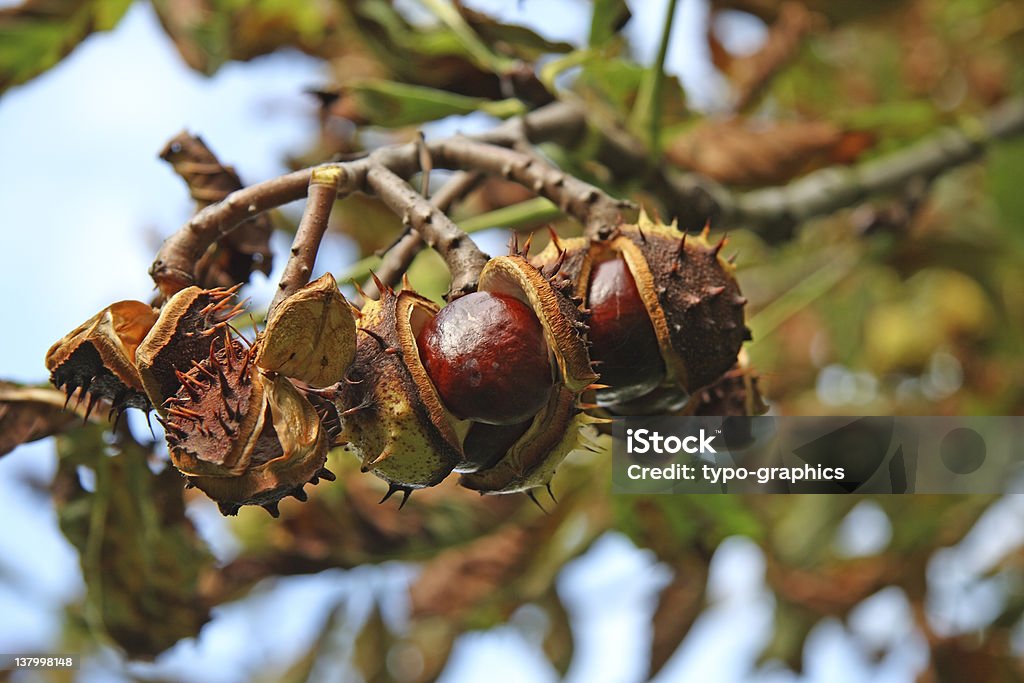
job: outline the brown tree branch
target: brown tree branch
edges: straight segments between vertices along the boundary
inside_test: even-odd
[[[480,170],[518,182],[535,193],[552,201],[564,212],[582,222],[587,234],[596,237],[609,235],[621,221],[621,212],[633,206],[630,202],[614,199],[598,188],[560,170],[537,156],[460,136],[437,142],[432,148],[435,163],[441,166]]]
[[[775,239],[786,237],[799,222],[858,203],[872,194],[896,191],[916,178],[930,179],[951,168],[976,159],[991,142],[1024,133],[1024,98],[1013,98],[994,109],[969,128],[948,128],[917,144],[851,168],[827,168],[808,175],[785,186],[737,193],[701,176],[646,166],[643,149],[624,132],[606,127],[599,132],[596,158],[622,177],[648,178],[651,190],[665,202],[667,210],[684,225],[701,224],[710,217],[719,224],[745,226]],[[622,204],[587,184],[522,153],[498,147],[518,145],[525,136],[532,144],[550,140],[571,149],[587,140],[588,124],[585,110],[578,104],[558,102],[507,122],[482,135],[434,141],[426,146],[437,167],[467,168],[505,175],[545,195],[586,225],[589,233],[597,235],[615,223]],[[195,265],[208,246],[249,217],[304,197],[313,169],[304,169],[234,192],[221,202],[207,207],[164,242],[149,272],[167,296],[195,282]],[[340,194],[366,189],[370,168],[384,169],[404,179],[419,170],[419,148],[412,143],[382,148],[354,161],[325,165],[342,171],[338,187]],[[470,290],[472,283],[467,280],[452,289],[453,293]]]
[[[195,268],[198,261],[213,242],[228,234],[242,222],[263,212],[303,198],[306,194],[313,169],[304,169],[232,192],[222,201],[207,207],[199,212],[184,226],[165,240],[150,268],[150,275],[166,298],[195,283]]]
[[[230,233],[243,221],[266,211],[303,198],[306,194],[312,172],[319,166],[297,171],[241,189],[199,212],[185,225],[165,240],[151,265],[150,275],[166,297],[196,282],[195,271],[198,261],[213,242]],[[523,130],[527,130],[531,142],[550,141],[571,147],[578,143],[586,129],[584,111],[578,107],[556,103],[533,112],[520,119],[510,120],[479,136],[480,141],[501,145],[510,145],[521,139]],[[337,186],[341,195],[364,189],[368,170],[373,165],[383,166],[405,178],[419,170],[419,148],[413,143],[380,148],[366,157],[347,162],[322,165],[342,169],[342,176]]]
[[[447,298],[452,299],[475,290],[478,276],[488,258],[468,235],[463,231],[441,210],[418,193],[400,176],[382,164],[373,164],[368,171],[366,177],[368,187],[374,191],[389,208],[400,216],[404,225],[416,231],[428,245],[437,250],[445,260],[451,274],[451,283]]]
[[[380,265],[376,271],[377,279],[389,286],[394,286],[408,269],[412,262],[425,245],[419,233],[409,228],[384,254]],[[447,213],[452,205],[474,189],[484,177],[478,172],[457,172],[429,201],[440,211]],[[363,284],[362,288],[367,296],[374,297],[378,294],[376,282],[372,278]]]
[[[1024,134],[1024,97],[1005,101],[973,125],[944,129],[913,145],[852,167],[832,167],[811,173],[783,187],[762,189],[731,196],[723,207],[723,221],[752,227],[774,238],[787,237],[800,222],[854,205],[873,195],[901,191],[910,182],[920,180],[929,181],[948,170],[978,159],[992,142]]]
[[[268,315],[286,298],[308,283],[312,272],[322,239],[328,227],[330,214],[338,195],[338,186],[342,176],[342,171],[335,167],[319,167],[312,172],[308,188],[308,196],[303,215],[293,240],[289,259],[279,282],[278,288],[268,310]]]

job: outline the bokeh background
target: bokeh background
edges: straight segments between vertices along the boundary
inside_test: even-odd
[[[188,497],[183,508],[146,503],[180,489],[139,415],[129,417],[137,446],[115,445],[98,426],[20,446],[0,460],[0,653],[82,653],[85,663],[76,675],[18,673],[11,680],[155,681],[364,680],[783,681],[1021,680],[1024,645],[1024,499],[1007,497],[611,497],[607,466],[582,457],[567,463],[554,482],[561,503],[546,517],[521,500],[479,501],[448,487],[413,500],[403,513],[375,504],[381,489],[337,459],[338,485],[318,487],[308,505],[284,504],[280,522],[255,509],[226,521],[205,497]],[[148,265],[160,242],[194,211],[186,186],[156,155],[171,136],[187,127],[249,183],[341,153],[407,138],[420,128],[429,137],[484,130],[497,120],[474,110],[396,128],[358,95],[319,99],[310,94],[371,77],[503,98],[468,78],[463,48],[445,43],[431,2],[188,3],[154,2],[29,3],[0,15],[0,59],[8,89],[0,97],[1,290],[6,296],[0,379],[29,384],[46,382],[43,354],[54,341],[111,301],[151,296]],[[777,414],[1021,414],[1024,403],[1024,200],[1024,142],[1011,139],[994,144],[983,159],[777,232],[760,225],[725,225],[735,249],[755,340],[747,349],[769,406]],[[680,0],[669,35],[657,143],[676,172],[702,174],[738,192],[782,185],[827,166],[882,158],[951,125],[974,131],[986,112],[1021,93],[1024,6],[996,0],[786,3]],[[656,62],[669,4],[633,1],[625,24],[620,3],[565,0],[464,2],[495,21],[473,20],[495,52],[522,55],[561,97],[587,102],[596,117],[631,118],[646,67]],[[317,265],[342,277],[357,259],[388,243],[398,224],[358,197],[341,205]],[[643,183],[619,180],[581,153],[544,149],[567,167],[664,212],[664,199]],[[459,211],[477,215],[527,198],[512,187],[495,183],[472,196]],[[428,256],[413,266],[414,285],[437,297],[445,288],[443,268]],[[286,253],[301,204],[276,216],[275,253]],[[245,291],[257,308],[268,300],[284,259],[267,278],[257,273]],[[486,251],[501,253],[509,232],[501,227],[476,233]],[[542,212],[510,227],[528,229],[551,220],[563,235],[576,228]],[[367,30],[367,20],[405,22],[384,38]],[[594,10],[614,31],[598,42]],[[507,23],[531,28],[530,38],[510,30]],[[786,53],[767,71],[772,50]],[[61,489],[73,476],[81,490]]]

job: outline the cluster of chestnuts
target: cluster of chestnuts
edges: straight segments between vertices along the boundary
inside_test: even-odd
[[[557,466],[571,452],[585,444],[590,424],[604,421],[601,415],[684,410],[690,397],[732,369],[745,338],[744,304],[729,262],[719,256],[724,242],[709,243],[706,231],[694,238],[642,215],[636,225],[621,225],[606,239],[553,240],[543,252],[530,259],[527,249],[489,260],[481,273],[477,290],[440,307],[406,287],[399,291],[380,285],[381,295],[357,310],[344,299],[330,274],[306,286],[277,305],[252,344],[232,333],[228,320],[242,309],[233,303],[235,289],[184,288],[157,310],[142,302],[124,301],[109,306],[52,347],[46,360],[54,384],[91,405],[102,400],[116,414],[128,407],[155,409],[164,427],[172,464],[231,515],[245,504],[261,505],[276,515],[278,500],[289,495],[305,500],[304,485],[335,477],[324,466],[329,448],[344,445],[389,485],[388,495],[435,485],[456,471],[463,486],[484,493],[531,492],[548,485]]]

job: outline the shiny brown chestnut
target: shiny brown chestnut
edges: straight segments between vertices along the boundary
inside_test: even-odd
[[[659,386],[665,377],[665,366],[661,356],[658,340],[646,307],[625,261],[619,257],[598,262],[592,269],[588,289],[587,302],[591,311],[589,336],[591,357],[597,362],[602,384],[610,386],[602,392],[602,401],[609,403],[620,403],[647,394]]]
[[[506,425],[520,423],[532,417],[546,404],[553,382],[549,351],[540,322],[531,308],[517,298],[490,292],[478,291],[462,297],[445,306],[420,332],[417,340],[420,356],[427,373],[446,407],[456,417],[489,424]]]

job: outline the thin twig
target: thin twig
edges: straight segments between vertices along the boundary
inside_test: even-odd
[[[342,175],[341,170],[333,167],[323,167],[315,170],[311,176],[308,189],[308,197],[305,209],[293,240],[289,258],[279,283],[278,288],[268,310],[268,315],[286,298],[309,282],[322,239],[328,227],[330,214],[338,195],[338,185]]]
[[[451,276],[451,283],[447,298],[452,299],[475,290],[478,276],[488,258],[468,235],[457,226],[447,215],[418,193],[401,177],[382,164],[373,164],[367,172],[367,184],[389,208],[401,217],[403,224],[419,233],[425,242],[440,253],[448,266]]]
[[[514,230],[532,229],[564,217],[563,213],[547,199],[535,197],[524,201],[470,217],[456,223],[465,232],[471,235],[490,228],[503,228]],[[338,279],[345,282],[366,280],[381,267],[381,256],[374,255],[362,259],[350,265]],[[389,250],[398,246],[398,239]]]
[[[532,155],[459,136],[438,142],[431,146],[436,164],[442,166],[481,170],[518,182],[539,195],[548,198],[562,210],[582,223],[587,234],[596,237],[609,235],[621,221],[621,212],[633,205],[611,197],[598,188],[574,177]]]
[[[195,284],[195,266],[210,244],[229,233],[245,220],[266,211],[300,199],[306,195],[311,175],[314,169],[310,168],[284,175],[231,193],[223,201],[211,205],[199,212],[184,226],[165,240],[150,268],[150,275],[164,295],[168,297],[188,286]]]
[[[408,269],[412,262],[425,245],[417,230],[409,229],[383,256],[381,263],[375,272],[379,280],[386,285],[394,286]],[[449,180],[430,200],[431,204],[441,211],[447,213],[452,205],[473,190],[484,177],[478,172],[457,172]],[[368,297],[374,297],[378,294],[376,282],[371,278],[364,283],[362,288]]]

